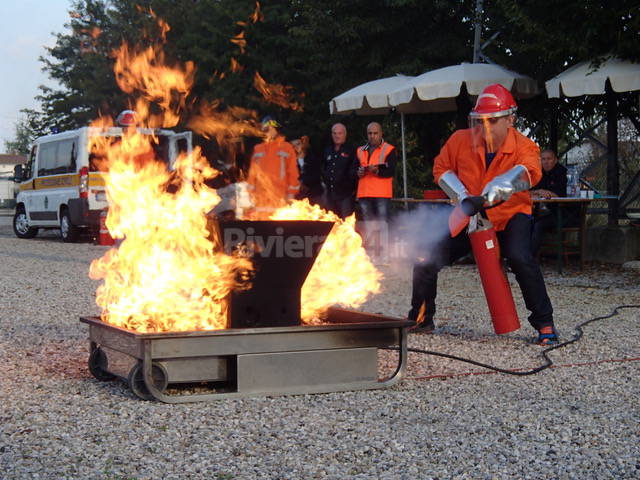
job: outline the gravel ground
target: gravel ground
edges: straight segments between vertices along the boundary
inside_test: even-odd
[[[432,356],[411,354],[406,379],[392,389],[317,395],[266,397],[177,405],[138,400],[122,382],[98,382],[87,372],[88,331],[77,317],[99,313],[94,303],[96,283],[87,278],[88,264],[107,249],[87,243],[63,245],[53,231],[28,241],[15,239],[6,223],[0,226],[0,479],[183,479],[312,479],[417,479],[607,479],[640,478],[640,382],[640,309],[622,311],[618,316],[587,326],[582,341],[551,353],[557,367],[527,378],[487,373],[481,368]],[[446,269],[441,276],[436,335],[410,335],[411,347],[445,352],[507,368],[530,368],[540,364],[539,348],[529,343],[535,332],[524,321],[521,330],[501,337],[494,336],[475,266],[463,265]],[[551,266],[543,268],[561,336],[569,339],[576,323],[610,313],[619,304],[640,304],[639,272],[604,266],[558,276]],[[409,268],[385,269],[384,292],[363,306],[363,310],[401,317],[407,312],[410,290]],[[522,319],[526,319],[517,285],[513,290]],[[391,359],[384,353],[381,368]]]

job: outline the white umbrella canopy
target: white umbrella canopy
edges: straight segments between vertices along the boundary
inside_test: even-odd
[[[414,77],[399,75],[371,81],[357,86],[333,98],[329,103],[330,114],[347,114],[354,113],[360,115],[382,115],[388,113],[391,109],[388,96],[390,92],[400,87]]]
[[[640,90],[640,64],[630,62],[613,57],[609,57],[596,68],[591,67],[591,61],[582,62],[571,67],[545,83],[547,93],[549,98],[558,98],[562,95],[569,97],[573,97],[585,95],[600,95],[605,94],[605,87],[607,78],[614,92],[626,92]]]
[[[609,200],[609,225],[616,225],[618,220],[618,209],[627,207],[633,200],[633,196],[629,201],[629,194],[637,180],[632,180],[620,197],[618,154],[618,131],[617,127],[618,113],[618,99],[615,94],[640,90],[640,64],[622,60],[614,56],[609,56],[596,67],[592,65],[593,61],[584,61],[573,66],[544,83],[549,98],[572,97],[587,95],[606,95],[607,99],[606,115],[607,119],[607,194],[617,197]],[[606,87],[609,79],[610,89]]]
[[[537,95],[539,91],[537,83],[534,79],[494,64],[470,63],[463,63],[426,72],[414,78],[390,93],[389,98],[390,105],[396,107],[400,112],[411,113],[442,112],[457,110],[456,97],[460,94],[463,83],[469,95],[476,96],[488,85],[499,83],[509,90],[518,98],[529,98]]]

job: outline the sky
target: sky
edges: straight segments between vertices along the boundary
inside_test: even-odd
[[[14,139],[15,123],[20,119],[20,109],[39,107],[35,97],[40,93],[38,86],[42,84],[52,87],[57,86],[41,71],[42,65],[37,59],[41,56],[46,56],[45,46],[53,46],[55,42],[55,33],[62,33],[66,31],[64,25],[68,23],[71,0],[0,0],[0,154],[5,152],[5,141]]]

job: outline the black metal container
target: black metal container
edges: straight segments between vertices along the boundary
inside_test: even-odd
[[[249,290],[232,292],[230,300],[228,324],[230,328],[244,328],[290,326],[301,325],[301,289],[326,238],[333,226],[333,222],[316,221],[260,221],[238,220],[216,220],[212,229],[225,253],[236,256],[243,256],[252,260],[255,269]]]

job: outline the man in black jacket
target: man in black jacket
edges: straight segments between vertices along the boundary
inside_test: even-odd
[[[358,178],[357,174],[358,164],[355,148],[346,143],[347,135],[347,128],[341,123],[337,123],[332,126],[332,145],[327,146],[323,152],[321,173],[326,195],[326,208],[334,212],[343,219],[352,214],[355,208],[355,196]]]

